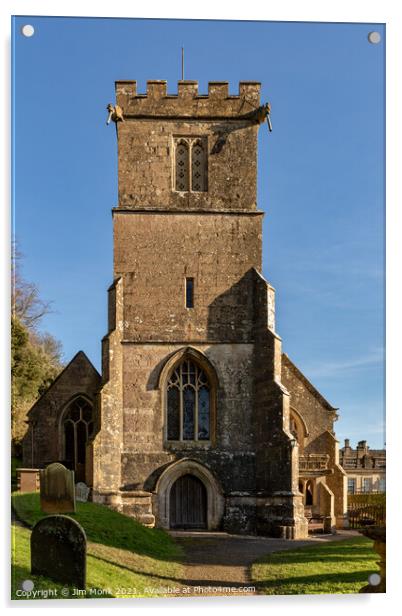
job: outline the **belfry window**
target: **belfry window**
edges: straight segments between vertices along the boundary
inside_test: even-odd
[[[176,190],[181,191],[189,191],[189,147],[188,143],[184,140],[180,140],[176,146],[176,160],[175,158],[176,166],[176,171],[175,184]]]
[[[168,381],[167,388],[167,439],[177,441],[208,441],[210,437],[211,393],[209,380],[204,371],[192,360],[184,359],[173,371]]]
[[[174,148],[175,156],[175,171],[174,186],[176,191],[183,192],[205,192],[207,189],[207,152],[206,139],[185,137],[176,139]]]
[[[191,152],[191,189],[195,192],[202,192],[206,191],[206,154],[204,145],[201,140],[197,140],[192,143]]]

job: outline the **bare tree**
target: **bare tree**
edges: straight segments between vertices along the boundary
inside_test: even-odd
[[[51,306],[52,302],[42,300],[39,295],[39,291],[35,283],[27,282],[22,278],[20,270],[20,263],[22,256],[15,241],[13,242],[12,251],[11,276],[12,282],[11,296],[12,316],[18,318],[22,324],[26,326],[29,330],[35,329],[43,317],[47,314],[51,312]]]

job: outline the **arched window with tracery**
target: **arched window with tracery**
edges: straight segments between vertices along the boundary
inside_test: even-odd
[[[182,137],[174,138],[174,190],[181,192],[203,192],[207,191],[207,142],[206,138],[194,137],[187,137]]]
[[[73,470],[77,471],[85,465],[86,445],[94,430],[93,411],[92,405],[85,398],[80,396],[74,399],[68,406],[63,416],[64,456],[65,460]]]
[[[211,437],[211,387],[207,374],[193,360],[186,358],[173,370],[167,384],[167,439],[175,441],[208,441]]]
[[[175,186],[176,190],[181,191],[189,191],[189,144],[184,140],[179,140],[176,145],[176,151],[175,162],[176,166],[175,179]]]

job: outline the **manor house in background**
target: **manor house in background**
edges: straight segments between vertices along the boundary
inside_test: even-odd
[[[340,451],[340,463],[347,474],[348,494],[369,493],[384,493],[386,486],[386,453],[385,449],[379,450],[371,450],[368,446],[366,441],[359,441],[356,449],[350,448],[350,439],[345,439],[344,447]]]

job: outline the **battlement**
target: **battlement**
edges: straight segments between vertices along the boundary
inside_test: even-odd
[[[115,85],[116,93],[116,102],[123,110],[125,118],[133,117],[160,116],[180,117],[189,116],[200,118],[223,117],[241,119],[252,118],[253,114],[260,104],[260,93],[261,83],[253,81],[243,81],[239,83],[239,93],[235,95],[229,95],[229,85],[227,81],[212,81],[208,83],[208,94],[199,94],[197,81],[186,80],[178,82],[177,94],[168,94],[166,80],[148,80],[147,85],[147,90],[145,94],[137,92],[137,81],[116,81]]]

